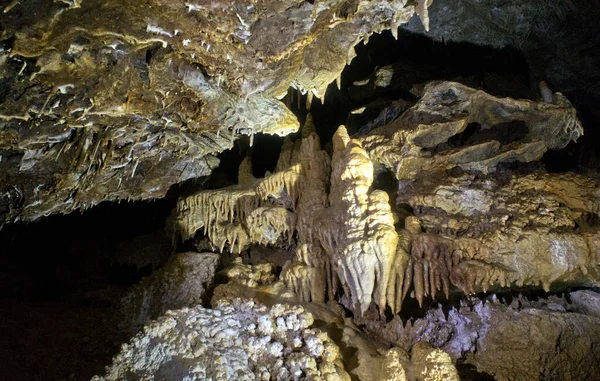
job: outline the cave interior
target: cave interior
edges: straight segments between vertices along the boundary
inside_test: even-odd
[[[315,317],[315,326],[328,333],[340,348],[341,361],[351,380],[404,379],[523,380],[600,378],[600,367],[586,365],[600,354],[600,330],[591,328],[600,318],[600,252],[600,192],[600,111],[600,36],[591,0],[580,6],[571,1],[544,1],[565,11],[556,21],[543,12],[519,22],[535,24],[524,42],[517,22],[512,31],[494,23],[470,24],[445,26],[446,17],[469,18],[467,12],[451,13],[452,1],[414,1],[429,7],[429,33],[416,14],[394,34],[387,27],[354,45],[355,56],[319,98],[290,86],[280,101],[301,125],[300,130],[282,136],[259,131],[236,136],[231,146],[211,154],[219,161],[208,173],[178,181],[165,180],[167,188],[160,197],[102,196],[81,207],[27,217],[12,214],[10,193],[0,204],[0,256],[0,354],[0,378],[7,380],[83,380],[107,372],[104,379],[141,379],[115,377],[107,369],[127,341],[166,310],[132,323],[141,312],[131,313],[132,296],[143,291],[169,297],[171,291],[156,291],[155,278],[171,287],[175,275],[195,277],[172,269],[174,258],[183,253],[217,253],[209,281],[194,301],[199,308],[217,308],[214,300],[236,296],[269,304],[268,300],[302,303]],[[329,229],[352,229],[343,214],[357,206],[344,198],[350,181],[357,190],[361,175],[336,183],[336,169],[343,161],[348,169],[364,166],[355,157],[359,145],[371,158],[371,176],[362,194],[354,190],[356,198],[368,197],[361,209],[389,215],[392,222],[363,222],[364,236],[382,232],[367,245],[380,255],[377,240],[412,238],[412,258],[393,268],[410,268],[411,277],[417,279],[417,263],[426,257],[431,269],[449,244],[465,253],[451,267],[439,266],[423,284],[402,275],[395,302],[380,303],[380,270],[374,271],[374,292],[364,291],[370,276],[338,270],[338,280],[317,281],[320,268],[342,268],[341,246],[350,233],[320,250],[331,257],[324,266],[314,258],[299,260],[302,244],[313,245],[318,234],[328,237]],[[247,224],[271,225],[259,239],[249,226],[245,245],[227,235],[222,218],[193,208],[206,208],[229,190],[222,203],[251,191],[264,198],[253,206],[296,216],[290,232],[279,214],[280,229],[267,217],[256,217]],[[367,377],[361,347],[356,349],[342,339],[342,330],[305,305],[326,306],[367,338],[386,362],[404,342],[413,359],[405,378]],[[561,339],[543,338],[530,356],[552,356],[552,366],[530,362],[520,368],[508,363],[513,345],[527,352],[526,341],[517,341],[518,332],[502,341],[501,329],[512,329],[510,324],[537,324],[525,319],[541,311],[538,323],[563,327],[565,338],[577,331],[589,341],[561,346]],[[557,235],[556,245],[576,253],[564,261],[590,260],[572,265],[560,275],[549,265],[532,270],[547,257],[538,253],[526,258],[522,275],[507,270],[508,264],[476,257],[482,253],[508,250],[516,256],[546,241],[533,235]],[[24,0],[4,5],[2,52],[10,51],[15,39],[25,39],[36,19],[44,19],[43,7],[34,13]],[[19,70],[32,78],[39,67],[32,56],[1,56],[0,102],[6,105],[20,103],[11,74]],[[412,345],[426,340],[449,353],[454,373],[436,377],[417,374],[419,347]],[[422,143],[421,128],[459,121],[443,115],[445,108],[460,108],[464,102],[470,121],[436,144]],[[328,214],[341,216],[323,224],[321,214],[304,206],[320,196],[301,195],[320,180]],[[562,131],[538,129],[538,114],[542,125],[566,121],[572,108],[582,132],[551,140]],[[8,133],[0,136],[0,166],[16,166],[24,155],[8,145]],[[502,148],[469,162],[446,158],[493,144]],[[20,177],[0,167],[0,191],[37,178]],[[186,362],[157,370],[150,379],[178,379]],[[515,1],[484,1],[482,6],[492,15],[508,11]],[[473,337],[491,337],[459,350],[456,343],[465,331]],[[146,62],[172,59],[159,46],[146,52]],[[297,171],[299,190],[293,190],[287,177],[296,162],[311,168]],[[399,151],[401,143],[418,152],[405,173],[401,162],[410,150]],[[580,61],[576,81],[559,65]],[[552,62],[548,57],[565,54],[565,45],[573,48],[573,57]],[[552,37],[541,32],[545,23],[561,23]],[[191,216],[204,216],[203,225],[181,227]],[[38,163],[33,169],[42,175],[61,170]],[[551,340],[562,355],[541,354]],[[270,178],[285,184],[276,191],[266,191]],[[320,162],[332,179],[316,180]],[[411,229],[411,217],[419,217],[423,231]],[[566,106],[551,97],[557,91],[571,102]],[[418,245],[436,250],[416,258]],[[498,152],[513,155],[488,165]],[[247,211],[231,210],[230,224]],[[484,317],[501,327],[491,333]],[[489,28],[478,37],[468,28]],[[497,266],[479,277],[480,266]],[[454,89],[439,95],[434,85]],[[498,113],[509,121],[489,122]],[[321,143],[318,148],[309,148],[308,139]],[[134,178],[135,170],[115,175]],[[321,155],[302,161],[308,151]],[[286,284],[288,292],[278,291],[276,284]],[[512,34],[515,39],[489,43]],[[426,103],[440,95],[441,104]],[[504,99],[523,101],[517,107]],[[29,138],[19,130],[16,140]],[[568,352],[578,354],[571,365]],[[383,193],[385,208],[377,206]],[[293,159],[281,160],[288,150]],[[365,259],[357,268],[371,266]],[[427,327],[438,332],[427,337]],[[43,128],[34,121],[28,128]],[[546,144],[539,155],[535,147]]]

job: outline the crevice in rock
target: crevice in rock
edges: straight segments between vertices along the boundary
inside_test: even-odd
[[[264,134],[260,133],[255,135],[253,145],[250,149],[250,154],[252,165],[253,176],[257,178],[264,177],[267,171],[273,173],[280,153],[284,138],[277,136]]]
[[[341,90],[333,82],[328,88],[325,97],[325,101],[314,99],[310,109],[312,116],[324,146],[328,143],[339,125],[346,125],[350,134],[355,134],[368,123],[375,120],[385,109],[390,123],[397,114],[392,111],[399,108],[393,102],[401,98],[410,104],[418,100],[420,85],[433,80],[454,80],[483,90],[493,95],[537,99],[537,86],[530,77],[528,64],[521,53],[515,48],[498,49],[466,43],[441,43],[424,36],[404,31],[400,31],[396,40],[388,30],[380,34],[373,34],[367,43],[361,43],[355,47],[357,55],[341,74]],[[299,118],[301,122],[308,111],[305,106],[307,95],[302,96],[299,102],[295,94],[287,103]],[[350,113],[365,106],[365,110],[355,114]],[[389,73],[381,72],[388,69]]]

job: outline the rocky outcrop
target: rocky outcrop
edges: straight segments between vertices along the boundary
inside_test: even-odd
[[[485,174],[495,171],[499,164],[510,162],[530,162],[539,160],[548,149],[563,149],[571,140],[576,140],[584,133],[573,106],[561,93],[555,93],[553,103],[494,97],[480,90],[476,90],[455,82],[432,82],[426,86],[420,101],[396,120],[370,132],[368,136],[361,139],[372,159],[385,165],[392,171],[402,186],[427,172],[431,173],[459,168],[465,171],[476,171]]]
[[[183,239],[191,238],[201,227],[215,247],[239,253],[245,245],[256,244],[282,245],[297,237],[296,259],[283,268],[281,278],[304,301],[334,300],[338,282],[343,288],[348,307],[361,314],[374,302],[382,312],[388,305],[394,313],[401,310],[404,299],[412,293],[421,306],[425,297],[436,297],[440,290],[447,296],[455,289],[470,293],[515,286],[564,287],[570,285],[590,285],[598,280],[597,253],[600,230],[595,222],[600,212],[597,188],[592,180],[572,174],[549,175],[539,172],[523,175],[502,167],[508,162],[529,162],[537,160],[549,148],[559,148],[581,135],[581,128],[573,109],[564,97],[555,93],[557,104],[494,97],[456,83],[441,82],[428,85],[422,99],[399,118],[357,140],[350,138],[342,126],[334,136],[331,166],[308,122],[304,136],[293,145],[285,143],[275,174],[226,189],[203,191],[181,199],[173,220]],[[387,192],[372,189],[374,172],[372,159],[386,165],[399,180],[398,202],[407,202],[414,212],[398,232]],[[477,128],[465,135],[465,129],[475,124]]]
[[[294,146],[284,145],[276,172],[262,179],[256,179],[249,183],[214,191],[202,191],[180,199],[173,217],[175,228],[185,240],[202,228],[212,244],[222,250],[227,245],[230,251],[239,253],[247,244],[289,244],[294,234],[298,233],[296,259],[283,268],[281,278],[305,301],[326,301],[334,298],[339,278],[356,311],[365,311],[374,299],[382,309],[387,305],[396,306],[396,294],[391,292],[389,302],[387,286],[391,277],[395,280],[396,273],[392,269],[395,264],[397,235],[395,231],[387,195],[380,190],[369,194],[368,189],[373,181],[372,164],[359,142],[349,138],[342,126],[336,134],[331,176],[329,180],[329,157],[320,148],[319,138],[311,129],[310,120],[301,138]],[[267,214],[262,211],[282,211],[278,214]],[[253,217],[258,215],[275,217],[262,219]],[[325,191],[330,180],[330,195]],[[370,233],[365,237],[364,230],[369,229]]]
[[[414,32],[423,33],[438,41],[453,42],[467,42],[500,48],[510,46],[517,48],[523,52],[529,62],[535,77],[540,81],[548,81],[551,88],[555,88],[592,105],[599,95],[597,86],[589,86],[590,83],[597,83],[600,76],[597,66],[598,57],[595,51],[594,43],[598,30],[596,24],[588,21],[597,19],[598,8],[596,2],[587,0],[575,2],[570,0],[562,1],[546,0],[536,3],[522,2],[507,0],[467,0],[457,3],[450,0],[436,0],[429,9],[430,29],[426,31],[417,19],[401,27]],[[577,58],[586,56],[585,61]]]
[[[444,269],[452,284],[469,293],[501,286],[541,286],[548,292],[552,285],[559,287],[575,283],[585,286],[587,278],[593,282],[598,281],[598,244],[600,237],[600,227],[595,221],[600,210],[599,192],[594,182],[584,177],[571,174],[532,174],[502,179],[491,177],[477,178],[467,175],[448,179],[447,183],[436,186],[427,183],[428,192],[415,183],[409,201],[426,232],[413,242],[413,254],[415,246],[422,251],[430,268]],[[435,295],[434,288],[426,287],[430,295]]]
[[[156,271],[152,275],[145,278],[131,289],[121,300],[120,307],[123,318],[123,327],[127,332],[134,334],[150,320],[158,317],[170,309],[177,309],[185,307],[192,307],[207,302],[210,296],[208,292],[212,285],[216,270],[220,260],[219,255],[212,253],[196,253],[190,252],[175,255],[164,267]]]
[[[599,354],[598,340],[600,336],[598,316],[572,311],[578,309],[577,304],[571,304],[565,298],[553,297],[531,301],[524,298],[516,298],[510,303],[503,303],[493,295],[489,301],[472,300],[467,304],[444,311],[442,307],[429,310],[425,316],[406,323],[397,318],[385,326],[369,323],[367,330],[378,339],[406,348],[417,342],[426,341],[448,353],[453,361],[475,366],[478,371],[492,376],[498,380],[539,380],[548,379],[577,380],[596,377],[600,370],[596,359]]]

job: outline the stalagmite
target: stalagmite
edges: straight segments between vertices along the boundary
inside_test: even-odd
[[[434,299],[458,290],[468,294],[517,285],[549,288],[596,274],[593,250],[600,247],[600,231],[592,224],[582,233],[572,231],[583,214],[599,215],[600,208],[594,184],[574,175],[520,175],[507,182],[494,177],[495,167],[505,160],[535,160],[527,150],[533,144],[542,152],[548,148],[557,148],[580,135],[580,127],[566,99],[557,94],[557,105],[495,98],[454,83],[435,83],[427,86],[424,99],[390,124],[378,127],[359,140],[352,139],[342,125],[333,136],[333,158],[322,150],[310,114],[298,141],[285,140],[274,172],[261,179],[253,179],[249,159],[242,160],[239,185],[221,190],[205,190],[180,200],[173,219],[182,239],[190,239],[200,228],[216,248],[238,253],[250,245],[296,245],[296,256],[284,266],[280,279],[304,301],[322,301],[334,299],[340,285],[351,308],[361,316],[373,303],[381,314],[389,306],[394,314],[400,312],[404,299],[411,293],[422,307],[426,298]],[[504,148],[497,139],[471,146],[469,142],[452,149],[442,146],[449,138],[464,131],[472,121],[491,123],[489,135],[495,133],[494,124],[519,117],[529,122],[528,141],[514,140]],[[374,169],[372,159],[388,165],[399,181],[399,200],[411,205],[414,215],[405,218],[404,227],[397,232],[388,193],[373,189]],[[453,117],[441,123],[423,124],[420,118],[429,118],[430,107]],[[493,104],[522,107],[514,115],[494,113]],[[458,99],[466,99],[451,106],[439,99],[439,91],[449,91]],[[460,175],[448,176],[449,165],[464,166]],[[483,111],[461,112],[466,103],[481,107]],[[528,205],[531,201],[549,210],[540,216],[537,207]],[[535,229],[527,228],[528,221],[536,221]],[[480,171],[481,180],[469,171]]]

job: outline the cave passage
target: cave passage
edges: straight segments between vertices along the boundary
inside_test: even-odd
[[[237,168],[247,154],[251,157],[253,175],[258,178],[274,170],[284,138],[257,133],[251,148],[246,137],[235,142],[234,148],[219,154],[220,164],[207,179],[195,179],[174,188],[165,199],[148,202],[104,203],[82,213],[47,217],[35,223],[6,225],[0,232],[0,254],[3,264],[0,274],[0,304],[5,319],[0,325],[0,334],[5,338],[0,345],[0,353],[11,353],[7,360],[15,362],[22,357],[34,362],[37,369],[45,369],[65,379],[75,374],[82,379],[102,372],[116,349],[115,344],[125,340],[117,329],[104,332],[103,327],[116,323],[115,303],[124,290],[162,266],[172,253],[171,240],[163,228],[175,204],[177,193],[200,188],[216,189],[238,183]],[[300,98],[292,89],[285,100],[302,124],[310,111],[323,146],[329,144],[338,125],[346,125],[351,135],[359,134],[361,129],[395,101],[402,99],[409,105],[417,101],[418,86],[433,80],[454,80],[484,90],[492,95],[538,99],[537,85],[522,54],[514,48],[497,49],[465,43],[440,43],[423,36],[400,31],[397,41],[389,31],[371,36],[369,42],[356,47],[357,57],[342,71],[340,91],[334,83],[329,86],[324,102],[315,99],[308,111],[305,95]],[[573,169],[579,155],[571,145],[567,153],[549,153],[545,158],[545,165],[551,170],[561,171]],[[388,170],[379,167],[374,187],[389,192],[393,205],[398,184]],[[486,137],[480,126],[473,124],[466,131],[449,142],[449,146],[484,141]],[[390,65],[393,74],[385,87],[360,85],[361,81],[374,77],[376,71]],[[526,134],[527,128],[518,123],[506,126],[505,144]],[[407,298],[404,319],[421,317],[425,308],[419,309],[414,299]],[[24,379],[40,379],[39,375],[28,374],[28,369],[21,369]],[[56,323],[67,314],[82,318]],[[11,332],[29,332],[24,339]],[[472,368],[465,367],[464,373],[476,373]],[[255,253],[254,257],[264,258],[269,255]],[[389,122],[400,114],[395,114],[384,122]],[[88,339],[82,343],[76,334]],[[351,113],[363,107],[363,113]],[[440,151],[453,147],[435,147]],[[53,351],[56,357],[45,358]]]

